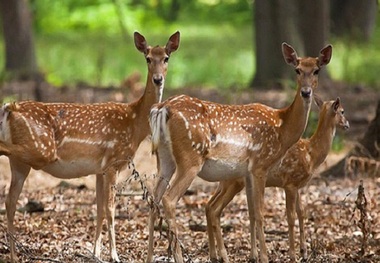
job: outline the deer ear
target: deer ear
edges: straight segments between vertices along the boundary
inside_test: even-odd
[[[147,43],[144,36],[137,32],[137,31],[135,32],[134,33],[134,42],[137,49],[138,50],[143,53],[146,54],[148,48]]]
[[[341,103],[340,104],[340,99],[341,98],[337,97],[333,104],[334,113],[335,112],[337,112],[338,108],[339,108]]]
[[[323,100],[316,94],[313,95],[315,103],[318,107],[319,109],[320,110],[323,104]]]
[[[287,64],[291,65],[295,67],[298,65],[298,57],[296,52],[293,47],[288,44],[284,42],[282,45],[282,50],[283,56]]]
[[[180,33],[181,32],[177,31],[170,37],[165,47],[167,54],[170,55],[170,54],[178,49],[180,40]]]
[[[327,46],[323,48],[320,52],[320,54],[318,58],[319,62],[319,66],[321,67],[328,64],[330,62],[332,55],[332,47],[331,45],[327,45]]]

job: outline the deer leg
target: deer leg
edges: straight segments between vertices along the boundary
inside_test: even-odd
[[[207,225],[207,229],[209,244],[209,251],[210,261],[213,263],[217,263],[218,261],[218,257],[216,249],[214,231],[216,235],[216,224],[215,219],[217,216],[213,213],[215,212],[214,207],[216,204],[215,205],[215,201],[221,193],[223,189],[221,185],[220,182],[216,191],[210,199],[206,205],[205,209],[206,215]]]
[[[263,211],[264,195],[266,179],[266,171],[258,170],[257,172],[249,174],[246,178],[246,187],[248,208],[250,220],[250,227],[252,246],[251,255],[253,260],[257,260],[257,249],[255,244],[256,240],[255,229],[255,225],[257,225],[257,232],[259,241],[260,253],[260,259],[262,263],[267,263],[268,261],[267,250],[265,242],[264,225]]]
[[[304,218],[305,216],[301,198],[299,193],[297,190],[296,205],[296,210],[298,218],[300,231],[300,252],[301,256],[305,261],[307,258],[307,251],[305,238],[304,225]]]
[[[104,197],[105,199],[104,207],[106,214],[107,227],[108,231],[109,239],[109,243],[111,254],[111,259],[115,262],[121,262],[117,254],[116,246],[115,229],[115,209],[116,183],[116,179],[117,173],[114,169],[110,169],[105,175],[104,185],[105,193]]]
[[[10,242],[11,262],[14,262],[16,259],[15,250],[14,235],[15,231],[14,226],[14,219],[16,208],[17,201],[19,197],[23,187],[25,181],[30,171],[31,167],[23,163],[18,162],[10,158],[9,160],[10,162],[11,172],[12,176],[11,181],[9,192],[5,203],[6,207],[7,221],[8,231],[10,235]]]
[[[258,256],[257,247],[256,242],[257,244],[256,237],[256,225],[254,209],[253,190],[253,179],[250,175],[245,179],[246,185],[246,191],[247,199],[248,209],[250,224],[250,232],[251,246],[250,261],[253,262],[257,262],[258,260]]]
[[[153,260],[154,235],[154,229],[155,221],[159,213],[159,208],[158,206],[169,184],[171,178],[174,172],[176,167],[174,162],[171,156],[166,154],[170,154],[171,153],[165,150],[167,149],[164,147],[157,152],[158,174],[157,182],[153,191],[153,201],[150,205],[149,218],[149,226],[148,249],[146,263],[151,263]]]
[[[244,187],[245,186],[244,181],[237,182],[236,180],[231,186],[228,184],[228,188],[225,194],[222,199],[222,203],[219,204],[216,208],[217,215],[216,236],[217,243],[223,262],[229,262],[226,249],[224,244],[224,240],[222,234],[221,226],[220,222],[221,214],[225,207],[230,203],[237,193],[239,193]]]
[[[154,230],[154,226],[155,220],[157,216],[158,212],[155,207],[151,207],[149,213],[149,228],[148,245],[148,249],[146,263],[151,263],[153,260],[153,252],[154,240],[153,236]]]
[[[163,196],[162,201],[165,214],[168,225],[169,239],[171,249],[176,263],[182,263],[184,262],[182,254],[182,251],[178,237],[178,229],[175,216],[176,216],[176,205],[178,201],[183,195],[199,172],[199,166],[193,166],[187,170],[182,169],[178,167],[173,181],[167,191]]]
[[[105,214],[104,197],[104,175],[102,174],[97,174],[96,177],[96,192],[97,214],[96,232],[95,236],[94,255],[98,258],[100,259],[101,249],[102,230],[102,226]]]
[[[207,227],[208,232],[209,236],[210,256],[210,260],[213,262],[217,262],[217,257],[215,249],[215,243],[214,239],[216,238],[219,254],[224,263],[228,263],[229,261],[222,234],[221,226],[220,222],[221,214],[224,209],[231,201],[237,193],[241,191],[244,187],[244,181],[224,181],[219,184],[217,192],[213,196],[208,203],[206,207]]]
[[[294,231],[296,212],[296,208],[297,190],[295,189],[287,189],[285,190],[286,196],[286,212],[288,224],[289,242],[289,254],[291,261],[295,261],[296,257],[295,256],[295,242]]]
[[[154,228],[156,219],[159,214],[159,208],[158,206],[159,202],[154,201],[150,204],[149,219],[149,228],[148,245],[148,249],[146,263],[151,263],[153,260],[154,237]]]

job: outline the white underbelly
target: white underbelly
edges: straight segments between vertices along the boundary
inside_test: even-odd
[[[219,160],[207,159],[204,164],[198,176],[203,179],[210,182],[216,182],[236,178],[244,177],[248,175],[248,165],[247,161],[243,162],[233,162],[226,160]]]
[[[50,174],[55,177],[65,179],[69,179],[81,177],[93,174],[101,173],[102,172],[101,168],[98,163],[90,160],[76,160],[66,161],[58,160],[42,168],[42,170]]]

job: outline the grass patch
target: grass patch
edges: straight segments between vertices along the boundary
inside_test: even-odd
[[[169,67],[169,71],[166,86],[173,88],[187,86],[209,86],[225,88],[232,86],[245,87],[252,76],[254,60],[253,58],[252,33],[249,27],[238,30],[228,25],[220,26],[190,27],[181,28],[181,38],[180,49],[172,55]],[[57,85],[68,84],[73,84],[79,81],[102,86],[117,85],[123,79],[134,71],[140,71],[145,77],[146,67],[142,54],[136,50],[132,38],[124,40],[118,36],[71,34],[49,35],[37,37],[37,49],[40,68],[47,76],[48,80]],[[142,30],[141,33],[146,36],[148,43],[152,45],[165,45],[169,36],[178,29],[165,30],[167,35]]]
[[[135,70],[143,72],[145,69],[145,61],[142,54],[136,50],[132,41],[127,42],[124,40],[114,36],[92,35],[85,36],[78,34],[62,34],[58,35],[50,35],[38,37],[37,42],[38,58],[38,62],[41,69],[46,75],[48,80],[56,85],[69,84],[74,84],[78,82],[84,82],[95,85],[107,86],[108,85],[118,85],[120,81]]]

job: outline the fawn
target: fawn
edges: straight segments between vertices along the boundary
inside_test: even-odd
[[[300,247],[301,255],[303,259],[307,258],[304,229],[304,211],[299,193],[299,189],[303,187],[309,182],[316,170],[324,162],[331,147],[337,126],[344,129],[349,129],[349,123],[344,116],[344,110],[338,97],[335,101],[329,101],[323,102],[318,96],[314,95],[315,101],[320,111],[317,129],[310,139],[301,139],[287,151],[283,159],[278,166],[271,169],[266,181],[266,187],[279,187],[284,189],[286,194],[286,212],[289,229],[289,251],[290,257],[294,262],[295,258],[294,232],[295,218],[295,214],[297,214],[300,228]],[[215,245],[215,238],[220,257],[225,262],[229,262],[223,240],[220,222],[220,217],[223,210],[238,192],[244,188],[245,183],[243,178],[239,178],[220,182],[216,191],[206,206],[207,226],[209,239],[210,255],[211,262],[218,262],[217,252]]]

